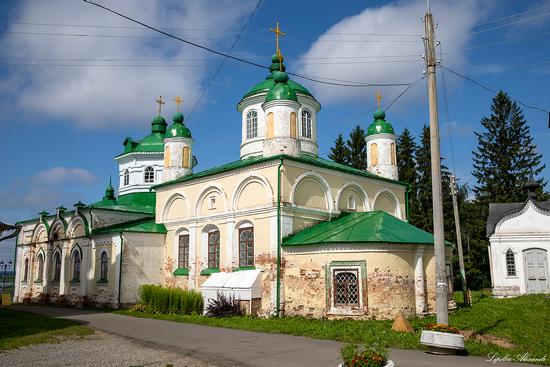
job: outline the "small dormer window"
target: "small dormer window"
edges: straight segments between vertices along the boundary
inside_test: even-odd
[[[247,139],[257,138],[257,112],[256,110],[252,110],[247,113],[246,118],[246,135]]]
[[[312,119],[310,110],[304,109],[301,114],[302,130],[302,137],[308,138],[311,139],[312,137]]]
[[[151,167],[146,167],[144,173],[144,182],[147,183],[153,183],[154,181],[154,169]]]
[[[125,171],[124,169],[123,178],[123,186],[125,186],[129,185],[129,181],[130,177],[129,175],[129,171],[127,168]]]

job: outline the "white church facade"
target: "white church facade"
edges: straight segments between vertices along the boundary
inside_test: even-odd
[[[366,135],[368,170],[362,171],[318,157],[317,121],[321,105],[306,88],[288,78],[281,57],[273,56],[269,76],[244,95],[236,107],[241,114],[242,136],[239,160],[198,172],[194,170],[198,160],[193,156],[194,141],[181,113],[176,113],[170,128],[160,115],[153,120],[151,134],[138,142],[126,137],[123,153],[115,158],[119,164],[119,189],[117,198],[110,184],[102,201],[86,205],[78,202],[71,212],[60,206],[54,216],[43,212],[39,218],[21,222],[23,229],[18,238],[15,301],[102,305],[121,307],[138,302],[137,291],[140,284],[153,284],[205,291],[216,284],[222,289],[238,289],[235,279],[248,279],[249,287],[255,287],[243,301],[248,302],[250,312],[265,316],[276,314],[325,317],[392,318],[399,310],[409,315],[433,312],[435,305],[435,266],[432,235],[407,223],[407,184],[398,181],[395,134],[383,111],[377,111]],[[450,262],[451,246],[447,246],[447,257]]]

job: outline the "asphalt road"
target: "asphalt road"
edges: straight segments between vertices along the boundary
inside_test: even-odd
[[[127,338],[152,347],[207,361],[213,364],[223,366],[250,366],[273,367],[288,366],[311,367],[336,367],[339,362],[339,349],[342,344],[338,342],[277,334],[262,333],[229,329],[159,320],[132,317],[116,314],[73,309],[36,306],[14,306],[15,309],[80,321],[93,328]],[[421,351],[391,349],[389,356],[398,367],[443,367],[466,366],[478,367],[499,366],[535,366],[530,364],[498,362],[494,363],[480,357],[448,356],[438,356],[427,354]]]

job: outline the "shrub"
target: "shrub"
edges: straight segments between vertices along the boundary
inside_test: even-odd
[[[384,367],[387,363],[387,353],[385,349],[381,348],[375,348],[371,346],[365,346],[362,348],[355,344],[348,344],[341,348],[340,353],[346,367]]]
[[[441,332],[454,334],[458,334],[459,332],[460,331],[456,328],[445,324],[439,324],[429,323],[425,325],[424,329],[430,331]]]
[[[227,297],[222,293],[218,292],[217,299],[210,299],[206,309],[207,313],[205,314],[210,317],[223,317],[240,316],[244,314],[244,313],[239,303],[231,296]]]
[[[142,305],[148,310],[143,312],[172,313],[186,315],[194,313],[202,314],[204,304],[203,303],[202,295],[198,292],[191,290],[185,290],[178,288],[165,288],[155,285],[141,285],[139,289],[139,297]]]

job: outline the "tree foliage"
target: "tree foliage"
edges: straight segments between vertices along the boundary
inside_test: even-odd
[[[327,157],[337,163],[344,164],[349,164],[349,159],[350,151],[345,142],[341,133],[335,141],[334,146],[335,147],[331,147],[331,151]]]

